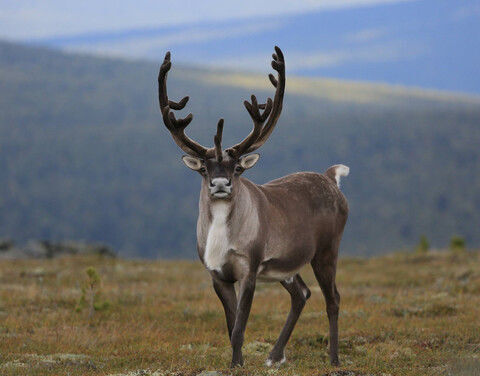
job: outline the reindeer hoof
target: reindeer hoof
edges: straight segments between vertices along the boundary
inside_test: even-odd
[[[333,359],[335,360],[331,360],[331,364],[332,366],[336,366],[336,367],[340,366],[340,363],[338,359]]]
[[[243,358],[239,360],[232,360],[231,365],[230,363],[230,368],[242,367],[244,363]]]
[[[281,359],[277,360],[273,359],[269,357],[265,362],[266,366],[270,367],[274,366],[274,365],[278,367],[284,363],[286,362],[286,358],[284,354]]]

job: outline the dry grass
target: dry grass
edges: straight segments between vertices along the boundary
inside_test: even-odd
[[[257,289],[245,341],[245,367],[230,372],[227,368],[230,358],[230,349],[221,306],[212,289],[208,275],[198,262],[176,261],[135,261],[72,257],[46,261],[1,261],[0,266],[0,375],[43,375],[168,374],[195,375],[207,370],[236,375],[383,375],[473,375],[479,373],[480,337],[480,253],[461,254],[435,253],[420,256],[399,254],[370,259],[343,258],[339,263],[338,284],[342,297],[340,323],[340,359],[343,367],[336,369],[328,365],[327,342],[328,327],[323,298],[309,268],[302,273],[313,293],[287,347],[287,363],[279,369],[268,369],[263,364],[270,349],[281,329],[289,309],[289,297],[279,284],[260,284]],[[86,277],[85,268],[94,265],[101,279],[99,300],[111,303],[105,309],[98,311],[89,320],[88,309],[75,312]]]

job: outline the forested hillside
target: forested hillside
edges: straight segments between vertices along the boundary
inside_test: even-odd
[[[51,50],[16,45],[2,42],[0,46],[0,236],[22,241],[33,238],[54,240],[77,239],[108,243],[126,255],[157,257],[195,257],[195,230],[199,177],[181,164],[181,153],[164,127],[159,114],[156,93],[157,63],[113,60],[66,54]],[[411,246],[423,233],[436,245],[444,245],[453,234],[465,236],[468,245],[480,245],[480,98],[386,86],[323,80],[298,79],[287,76],[287,93],[282,116],[273,135],[261,150],[262,160],[246,175],[258,184],[297,170],[323,171],[335,162],[350,165],[351,175],[343,181],[342,188],[350,202],[350,215],[341,252],[352,254],[369,254]],[[169,80],[169,95],[173,98],[190,95],[188,110],[196,116],[188,129],[190,135],[205,144],[211,145],[218,117],[225,117],[224,145],[235,142],[250,131],[251,121],[241,102],[254,91],[261,99],[273,94],[266,75],[254,76],[176,66],[173,55],[174,64]]]

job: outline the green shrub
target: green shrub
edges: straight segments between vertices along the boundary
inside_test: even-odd
[[[85,271],[87,277],[81,290],[82,292],[81,296],[75,308],[76,312],[81,312],[83,309],[88,307],[89,311],[89,318],[91,318],[95,311],[100,311],[107,310],[110,306],[110,302],[106,301],[100,301],[100,297],[101,293],[100,288],[100,277],[98,273],[94,267],[88,267]]]
[[[427,253],[430,248],[430,244],[428,240],[425,235],[422,235],[416,248],[416,252],[420,254],[424,254]]]
[[[465,240],[463,237],[456,235],[452,237],[450,241],[450,250],[455,253],[461,253],[465,251],[466,245]]]

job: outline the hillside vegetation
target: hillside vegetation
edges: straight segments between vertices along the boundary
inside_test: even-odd
[[[309,267],[301,272],[312,293],[286,349],[287,363],[278,369],[264,367],[264,362],[287,317],[290,301],[288,294],[279,284],[258,284],[247,328],[244,349],[245,367],[229,372],[230,348],[222,307],[214,292],[208,275],[199,262],[179,261],[129,261],[120,259],[72,256],[51,260],[1,261],[0,266],[0,375],[127,375],[132,376],[197,375],[207,371],[221,372],[201,375],[338,375],[348,376],[371,375],[420,375],[477,375],[480,370],[480,332],[478,328],[480,313],[480,252],[454,253],[444,251],[418,255],[401,253],[375,258],[340,258],[337,283],[341,296],[339,327],[341,368],[334,368],[329,365],[327,348],[328,326],[323,297]],[[93,311],[89,307],[92,295]]]
[[[158,63],[112,60],[60,53],[56,51],[0,42],[0,237],[10,237],[21,242],[30,239],[62,240],[73,239],[108,243],[124,255],[175,257],[195,257],[195,225],[200,179],[180,162],[181,153],[162,124],[157,104],[156,83]],[[444,246],[453,234],[464,236],[470,246],[480,245],[480,172],[480,98],[463,95],[332,80],[307,80],[288,76],[284,112],[271,138],[261,150],[262,159],[247,176],[258,184],[298,170],[323,171],[332,164],[343,163],[351,167],[351,174],[341,185],[350,203],[350,215],[342,246],[342,253],[369,254],[412,246],[424,233],[434,246]],[[221,117],[225,118],[224,145],[233,144],[250,131],[251,121],[241,102],[254,91],[261,99],[273,94],[266,75],[259,76],[175,66],[174,54],[174,66],[169,78],[169,95],[173,98],[190,95],[188,110],[196,115],[187,132],[203,144],[212,145],[216,122]],[[270,63],[266,55],[265,68]]]

